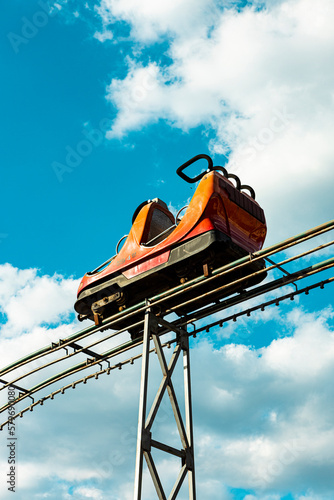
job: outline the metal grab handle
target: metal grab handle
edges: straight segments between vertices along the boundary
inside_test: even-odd
[[[177,213],[175,217],[175,223],[177,224],[180,213],[185,209],[187,209],[189,205],[186,205],[180,209]]]
[[[195,183],[202,179],[204,175],[208,172],[213,171],[221,171],[226,179],[233,179],[236,185],[235,186],[238,191],[247,190],[249,191],[251,198],[255,199],[255,192],[253,188],[248,185],[242,185],[239,177],[234,174],[228,172],[224,167],[220,166],[213,166],[213,162],[210,156],[204,154],[200,154],[195,156],[180,166],[175,172],[184,180],[189,183]],[[208,163],[208,167],[206,171],[201,173],[195,177],[191,178],[184,173],[183,170],[200,159],[205,159]]]
[[[203,154],[199,154],[189,160],[183,164],[177,169],[176,173],[184,180],[189,183],[195,183],[201,179],[207,172],[215,170],[216,171],[221,171],[226,178],[234,174],[229,174],[225,168],[221,166],[213,166],[213,162],[210,156]],[[191,178],[184,173],[183,170],[200,159],[206,159],[208,163],[208,167],[206,171],[201,173],[195,177]],[[240,185],[240,180],[239,183]]]
[[[205,174],[205,172],[200,173],[199,175],[193,178],[191,178],[185,174],[184,174],[183,170],[190,165],[194,163],[200,159],[206,159],[208,163],[208,170],[212,170],[213,166],[213,162],[210,156],[209,156],[205,154],[199,154],[189,160],[183,164],[179,167],[178,168],[176,172],[182,179],[189,183],[194,183],[200,180]]]
[[[96,268],[92,271],[86,273],[86,275],[90,276],[95,274],[96,273],[112,261],[115,257],[116,256],[113,256],[98,267]]]
[[[255,200],[255,192],[253,188],[251,186],[247,185],[241,185],[240,187],[240,191],[244,190],[248,190],[250,194],[251,198]]]
[[[118,242],[116,248],[116,255],[112,257],[96,268],[92,271],[85,273],[90,276],[93,275],[99,271],[108,264],[115,258],[119,251],[119,247],[120,243],[129,235],[124,235]]]
[[[230,178],[234,180],[236,184],[235,188],[236,187],[240,192],[241,186],[241,182],[239,178],[239,177],[234,174],[232,174],[228,173],[227,178]]]
[[[119,251],[119,247],[122,241],[126,238],[127,238],[128,234],[127,234],[123,236],[118,242],[116,246],[116,255],[117,255]]]

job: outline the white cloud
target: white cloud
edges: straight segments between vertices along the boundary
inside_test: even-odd
[[[186,131],[202,125],[209,134],[209,148],[216,154],[231,152],[228,168],[238,173],[244,182],[253,185],[268,216],[269,240],[283,239],[307,227],[301,227],[301,220],[308,221],[309,227],[330,218],[333,205],[330,187],[334,180],[332,166],[334,155],[333,135],[334,129],[332,117],[334,108],[333,79],[334,34],[332,28],[334,17],[334,4],[329,0],[299,0],[261,3],[266,8],[247,7],[239,11],[234,8],[222,9],[220,2],[187,2],[158,2],[150,12],[148,6],[152,2],[115,1],[103,0],[100,13],[105,22],[125,21],[129,24],[134,42],[149,46],[158,40],[167,40],[170,65],[164,65],[152,55],[149,64],[142,59],[140,53],[128,63],[128,74],[122,79],[114,78],[108,88],[107,96],[117,109],[117,114],[108,138],[119,138],[163,119],[172,126]],[[188,16],[182,16],[183,8],[188,11]]]
[[[144,0],[139,3],[134,0],[102,0],[99,8],[97,9],[105,24],[112,23],[116,21],[124,21],[130,25],[133,38],[144,43],[152,43],[167,34],[174,35],[190,36],[195,31],[200,32],[207,29],[203,24],[203,16],[207,22],[213,22],[218,9],[214,0],[163,0],[159,2],[152,2],[149,0]]]
[[[203,333],[191,351],[197,485],[199,499],[233,500],[232,488],[251,489],[250,500],[272,500],[280,497],[279,491],[292,491],[296,500],[329,499],[334,487],[330,465],[333,461],[334,435],[332,423],[334,396],[330,382],[334,375],[334,332],[327,326],[334,316],[331,308],[310,315],[297,307],[287,314],[280,307],[281,321],[289,329],[289,336],[278,339],[259,349],[233,344],[215,348],[206,340]],[[140,371],[140,361],[132,365],[112,372],[64,394],[26,414],[17,423],[20,450],[19,469],[22,498],[42,498],[47,490],[50,500],[104,498],[107,491],[112,500],[132,499]],[[47,304],[51,299],[60,304],[55,310],[46,309],[43,321],[62,315],[73,305],[71,299],[64,305],[62,298],[63,292],[73,286],[72,280],[41,276],[30,270],[22,271],[7,265],[2,267],[1,305],[5,309],[19,296],[23,312],[31,303],[27,288],[32,291],[42,286]],[[24,326],[15,322],[15,337],[8,338],[0,337],[1,359],[9,353],[15,359],[50,342],[44,339],[52,334],[61,338],[73,332],[75,324],[40,327],[37,312],[29,335]],[[163,401],[162,412],[154,428],[154,437],[163,432],[173,446],[177,440],[169,401]],[[156,461],[168,485],[173,483],[179,464],[168,466],[165,457]],[[162,374],[154,355],[150,361],[157,386]],[[145,476],[146,499],[156,498],[146,471]],[[173,376],[177,392],[183,379],[181,367]],[[0,453],[0,463],[7,464],[3,446]],[[257,319],[251,328],[257,328],[261,320]],[[0,499],[6,499],[5,494],[0,494]]]
[[[98,40],[103,43],[104,42],[107,40],[111,40],[113,39],[113,35],[112,31],[105,30],[102,32],[95,32],[93,36]]]
[[[35,271],[31,269],[25,270],[20,270],[13,268],[10,264],[6,264],[1,266],[0,270],[1,274],[0,275],[1,279],[0,284],[0,292],[1,308],[3,308],[7,300],[9,300],[22,287],[26,285],[35,275]]]
[[[298,496],[300,486],[315,491],[332,491],[333,486],[331,476],[321,477],[320,470],[327,470],[327,464],[331,462],[334,437],[331,416],[334,402],[329,381],[333,377],[334,333],[326,324],[328,313],[316,315],[303,314],[297,309],[284,318],[294,329],[293,336],[275,340],[268,346],[258,350],[231,344],[213,352],[209,345],[196,348],[192,365],[195,375],[194,385],[201,396],[201,409],[196,408],[202,415],[201,421],[207,423],[208,431],[202,433],[197,442],[197,451],[202,459],[201,464],[210,478],[221,476],[222,481],[233,487],[256,489],[260,494],[254,498],[266,498],[270,491],[291,491]]]
[[[20,270],[8,264],[0,266],[0,311],[7,317],[7,321],[1,328],[1,333],[2,337],[9,337],[14,336],[23,332],[30,332],[36,327],[41,326],[45,323],[51,324],[52,323],[56,324],[64,319],[68,319],[73,312],[73,306],[79,281],[72,279],[65,279],[61,276],[56,274],[53,276],[39,276],[37,269]]]
[[[245,8],[239,12],[231,7],[235,2],[226,3],[203,0],[162,1],[102,0],[99,11],[105,26],[93,36],[102,42],[112,37],[108,26],[119,22],[128,23],[133,42],[137,43],[135,56],[126,58],[127,74],[123,79],[113,78],[108,89],[108,97],[118,110],[109,137],[117,139],[162,119],[178,129],[187,130],[203,125],[211,140],[209,148],[218,155],[231,149],[230,167],[240,174],[244,182],[253,184],[266,211],[275,241],[319,222],[332,213],[333,101],[334,4],[328,0],[266,1],[263,9]],[[221,341],[244,329],[245,340],[250,341],[254,328],[275,322],[276,328],[288,333],[259,349],[230,343],[222,347],[215,347],[202,335],[191,351],[198,497],[202,500],[233,500],[232,488],[253,490],[243,500],[279,500],[285,492],[291,492],[295,500],[331,500],[334,489],[332,468],[334,443],[333,419],[334,395],[331,382],[334,374],[334,333],[329,325],[334,313],[331,308],[309,315],[296,306],[288,315],[282,307],[252,316],[247,323],[239,320],[212,338]],[[54,500],[78,498],[121,500],[132,498],[140,371],[140,362],[117,371],[47,402],[18,421],[20,498],[47,498]],[[4,318],[1,325],[0,348],[1,365],[6,364],[40,347],[67,336],[81,328],[71,319],[78,281],[58,276],[44,276],[35,269],[19,270],[7,264],[0,267],[0,310]],[[163,65],[158,57],[141,58],[142,50],[162,41],[167,42],[170,65]],[[158,431],[164,430],[171,440],[176,439],[169,403],[164,401]],[[167,473],[167,482],[173,481],[178,468],[158,459],[158,463]],[[147,500],[157,497],[145,472]],[[159,382],[161,375],[154,356],[150,364]],[[180,370],[176,375],[176,389],[183,383]],[[7,461],[3,446],[0,461],[5,469]],[[8,498],[1,492],[0,499]]]
[[[79,495],[83,498],[87,498],[93,500],[102,500],[104,499],[104,495],[103,491],[93,488],[81,487],[74,490],[75,495]]]
[[[249,122],[256,131],[263,127],[265,118],[271,118],[271,110],[284,104],[289,114],[298,111],[315,121],[314,106],[304,109],[305,99],[309,99],[309,104],[328,104],[331,94],[332,70],[327,67],[333,52],[333,38],[332,27],[333,5],[327,0],[315,4],[309,0],[299,0],[281,5],[270,11],[256,11],[247,8],[240,14],[233,10],[221,13],[216,18],[213,31],[209,34],[195,31],[191,38],[181,29],[170,42],[170,51],[173,61],[171,67],[159,68],[161,78],[159,90],[163,93],[155,109],[156,114],[165,119],[170,117],[180,126],[196,126],[200,123],[211,123],[221,137],[224,133],[232,147],[238,139],[234,136],[233,123],[229,123],[235,116],[231,111],[238,112],[238,138],[245,127],[246,137],[249,133]],[[119,6],[129,4],[135,17],[141,19],[146,15],[145,2],[112,2],[110,9],[119,13]],[[208,29],[208,13],[212,12],[214,6],[212,1],[205,10],[195,8],[203,3],[197,1],[191,15],[198,15],[197,21]],[[137,82],[135,71],[142,72],[142,67],[131,67],[124,83],[124,93],[128,93]],[[162,23],[166,22],[165,13],[158,2],[156,7],[158,16]],[[172,2],[166,2],[175,22],[179,15]],[[156,102],[154,92],[138,110]],[[124,14],[121,18],[130,22],[132,26],[138,22]],[[111,89],[111,96],[123,89],[121,80],[118,88]],[[225,117],[224,124],[215,122]],[[179,2],[182,7],[189,2]],[[313,23],[308,23],[309,18],[313,19]],[[314,71],[315,65],[319,71]]]

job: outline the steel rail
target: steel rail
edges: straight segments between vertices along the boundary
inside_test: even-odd
[[[167,291],[152,297],[149,299],[151,305],[157,305],[165,299],[169,298],[173,298],[180,293],[189,289],[194,285],[205,283],[230,272],[240,269],[267,256],[280,252],[298,244],[300,244],[308,240],[321,235],[329,231],[334,229],[334,219],[328,222],[276,244],[236,260],[212,271],[211,276],[207,277],[203,275],[193,279],[181,285],[179,285]],[[109,318],[110,319],[115,318],[115,320],[120,317],[120,314],[123,314],[122,318],[127,317],[125,313],[131,309],[136,308],[138,312],[145,311],[145,301],[143,301],[132,308],[128,308],[124,313],[120,313]],[[248,275],[247,278],[248,278],[254,275]],[[321,246],[315,248],[321,248]]]
[[[75,389],[76,385],[81,383],[86,384],[88,380],[93,379],[98,379],[100,375],[105,374],[109,375],[112,370],[117,369],[122,369],[124,365],[129,364],[134,364],[134,361],[142,357],[142,353],[133,356],[112,366],[108,366],[108,368],[102,369],[97,372],[87,375],[56,390],[34,402],[25,408],[18,411],[15,415],[11,417],[11,421],[19,417],[23,417],[23,414],[29,411],[33,411],[33,408],[38,405],[43,405],[45,401],[49,399],[53,400],[55,395],[60,394],[64,394],[65,391],[71,388]],[[174,343],[178,340],[176,338],[168,341],[161,345],[164,349],[166,347],[170,348],[172,343]],[[8,420],[0,424],[0,432],[5,425],[9,423],[9,420]],[[155,347],[150,349],[150,354],[156,351]],[[16,402],[12,404],[15,406]]]
[[[49,345],[39,349],[28,355],[23,357],[7,366],[3,368],[0,372],[0,376],[2,376],[9,372],[37,359],[48,354],[51,354],[55,352],[68,346],[76,340],[81,340],[86,337],[95,333],[102,332],[103,330],[108,328],[111,323],[109,320],[105,320],[101,325],[96,326],[95,324],[84,329],[64,339],[60,339],[58,343],[51,343],[51,346]],[[118,330],[117,334],[122,332],[127,331],[128,327]],[[140,321],[130,326],[136,326],[144,321]]]
[[[332,268],[333,264],[309,271],[308,273],[297,276],[296,274],[285,276],[259,286],[248,291],[245,291],[237,295],[221,301],[214,305],[209,306],[205,309],[196,311],[187,316],[184,322],[178,324],[186,324],[193,323],[210,315],[233,306],[266,293],[290,284],[313,275],[319,272]]]
[[[198,286],[203,283],[234,270],[237,270],[255,261],[283,250],[334,229],[334,219],[328,222],[311,229],[253,254],[250,256],[246,256],[231,263],[221,267],[213,271],[210,277],[201,276],[183,284],[155,296],[150,299],[151,305],[157,305],[163,301],[187,291],[194,285]],[[81,340],[87,336],[112,326],[116,323],[141,312],[144,312],[146,308],[144,301],[134,306],[130,307],[125,311],[116,314],[101,322],[99,326],[93,325],[82,330],[62,340],[60,345],[53,347],[47,346],[36,351],[26,356],[7,366],[0,371],[0,377],[14,369],[18,368],[31,361],[38,359],[46,354],[54,352],[65,347],[75,340]],[[124,331],[128,328],[122,329],[118,332]],[[232,283],[227,286],[232,286]]]
[[[4,405],[0,409],[0,414],[4,411],[11,405],[16,404],[40,390],[64,378],[84,369],[86,369],[106,361],[110,358],[123,353],[130,349],[138,346],[142,343],[142,339],[137,339],[128,341],[116,347],[101,354],[101,358],[95,359],[90,362],[87,360],[71,367],[43,381],[29,389],[27,393],[23,394],[14,400]]]
[[[235,321],[240,317],[244,315],[250,316],[252,312],[259,310],[264,311],[266,306],[267,307],[274,304],[277,305],[281,302],[295,296],[303,293],[307,294],[319,286],[322,290],[326,284],[334,283],[334,277],[332,277],[314,284],[310,285],[298,291],[294,291],[266,302],[257,305],[216,321],[212,323],[199,328],[194,328],[193,332],[188,332],[188,336],[195,336],[203,331],[207,332],[212,328],[216,326],[222,327],[224,323],[232,320]],[[99,376],[105,373],[110,374],[110,371],[117,368],[120,369],[127,364],[133,364],[135,360],[142,358],[142,353],[140,353],[105,369],[101,369],[97,372],[87,375],[80,379],[70,383],[56,390],[34,402],[25,408],[21,410],[11,418],[13,420],[19,417],[23,417],[23,414],[28,411],[33,411],[33,408],[38,405],[42,405],[48,399],[53,400],[55,395],[59,394],[63,394],[66,390],[70,388],[74,389],[78,384],[83,383],[85,384],[89,379],[98,379]],[[176,338],[163,343],[162,347],[169,347],[178,340]],[[9,422],[8,420],[0,425],[0,431]],[[151,348],[150,353],[154,352],[156,348]]]
[[[46,348],[39,350],[39,355],[45,355],[45,350],[47,353],[51,353],[58,349],[63,348],[73,342],[74,337],[76,340],[80,335],[82,339],[83,331],[73,335],[69,338],[64,341],[60,341],[58,346],[54,349],[52,343],[51,348]],[[324,263],[320,263],[310,267],[305,270],[309,272],[302,271],[302,276],[297,277],[295,273],[291,275],[293,280],[300,279],[308,275],[313,274],[313,272],[318,272],[317,270],[325,269]],[[327,243],[329,244],[322,245],[314,249],[308,251],[279,263],[274,265],[269,268],[272,269],[292,260],[296,260],[301,257],[305,255],[329,245],[332,243]],[[87,363],[78,365],[82,368],[73,367],[70,369],[65,371],[60,374],[61,378],[71,375],[77,371],[78,369],[82,369],[87,367]],[[105,328],[105,324],[99,327],[99,328],[94,326],[93,328],[91,327],[85,330],[86,335],[93,333],[92,331],[93,329],[94,333],[100,330]],[[27,356],[24,361],[27,362],[31,361],[32,359],[36,359],[36,353],[32,353],[34,354]],[[43,366],[45,367],[58,362],[71,355],[69,355],[45,365]],[[51,381],[43,381],[46,382],[50,382],[46,385],[53,383],[59,379],[56,375],[55,377],[51,377]],[[95,363],[99,362],[103,362],[103,353],[95,362]],[[327,268],[332,266],[332,259],[328,259],[328,261],[324,261],[328,263]],[[34,392],[46,386],[44,385],[43,387],[39,384],[35,389],[34,387]],[[29,390],[24,397],[30,396],[33,393]],[[19,363],[23,361],[19,359],[19,362],[15,364],[17,369]],[[287,284],[286,278],[282,283]],[[88,349],[86,347],[77,352],[82,352],[83,349]],[[110,336],[114,336],[119,333],[117,331],[116,333]],[[133,347],[132,342],[129,348]],[[106,339],[102,339],[101,342],[102,342]],[[227,288],[224,286],[220,288]],[[212,292],[208,292],[209,295]],[[42,350],[43,354],[40,354]],[[10,385],[10,382],[6,385]],[[126,329],[121,330],[125,331]],[[27,374],[24,376],[28,376]],[[73,353],[70,354],[74,355]]]
[[[274,281],[261,287],[257,287],[254,291],[259,295],[270,289],[278,288],[278,287],[298,280],[302,278],[333,266],[334,264],[334,258],[332,258],[307,268]],[[88,348],[89,346],[82,348],[59,359],[52,361],[32,370],[19,378],[24,378],[33,373],[51,365],[73,356],[78,353]],[[219,304],[218,311],[231,306],[231,301],[225,301]],[[242,297],[236,301],[232,297],[233,305],[239,302],[245,301],[246,297],[242,293]],[[7,387],[15,383],[18,379],[5,383]],[[68,375],[75,373],[75,369],[71,369],[67,371]],[[103,361],[104,354],[101,354],[97,360],[101,362]],[[197,314],[196,319],[192,318],[186,322],[195,321],[199,319]],[[206,308],[204,311],[203,317],[208,315],[209,313]],[[116,332],[107,337],[108,338],[113,337],[120,332]],[[106,337],[97,341],[96,343],[100,343],[106,340]],[[209,309],[210,313],[214,312],[211,305]],[[65,343],[61,343],[61,347],[64,347]],[[86,364],[82,364],[80,365],[86,368]],[[26,395],[30,395],[30,391],[27,391]],[[213,305],[216,313],[217,308]],[[181,324],[178,321],[177,327]],[[292,258],[287,260],[295,259],[295,257]],[[207,292],[209,295],[211,292]]]
[[[26,373],[18,377],[10,382],[6,382],[4,386],[0,388],[0,392],[9,386],[13,386],[18,381],[39,371],[52,365],[70,358],[78,354],[84,353],[89,349],[112,338],[125,331],[127,331],[127,327],[122,329],[107,336],[97,340],[86,346],[77,349],[73,346],[73,342],[65,345],[61,344],[61,348],[70,347],[75,350],[74,351],[60,358],[51,361],[45,364],[35,368],[29,372]],[[138,326],[144,322],[140,321],[132,326]],[[44,357],[54,352],[56,351],[52,351],[52,352],[44,354]],[[15,367],[14,371],[20,367]]]
[[[110,358],[142,344],[142,338],[139,338],[125,343],[101,354],[100,357],[94,360],[90,363],[82,362],[51,377],[33,387],[24,394],[15,399],[15,404],[30,396],[36,392],[62,379],[87,368],[103,362]],[[284,276],[281,278],[260,287],[261,291],[256,294],[259,295],[271,290],[309,276],[334,266],[334,258],[332,258],[301,270],[288,276]],[[171,323],[177,327],[181,324],[187,324],[202,318],[195,317],[197,318],[188,318],[182,322]],[[220,310],[231,306],[231,302],[225,301],[220,306]],[[0,408],[0,414],[11,405],[8,403]],[[160,329],[159,336],[166,332],[162,329]],[[240,302],[245,301],[244,295],[239,301]]]
[[[230,272],[238,270],[254,262],[302,243],[308,240],[321,235],[329,231],[334,229],[334,219],[328,222],[276,244],[236,260],[212,271],[211,275],[207,277],[203,275],[195,278],[183,284],[174,287],[166,291],[149,298],[151,305],[158,305],[168,299],[173,298],[189,290],[194,286],[198,286]],[[113,324],[139,313],[146,311],[146,304],[145,300],[131,307],[129,307],[124,311],[116,314],[108,318],[108,324]],[[248,279],[253,275],[247,275]],[[227,286],[232,286],[232,283]]]
[[[239,317],[246,316],[250,316],[254,312],[258,310],[264,311],[265,308],[269,306],[274,304],[277,306],[279,306],[281,302],[288,299],[293,300],[295,296],[302,294],[308,295],[310,291],[319,288],[323,289],[326,284],[334,283],[334,277],[332,277],[315,284],[309,285],[300,290],[291,292],[287,294],[275,298],[268,301],[239,312],[233,314],[211,323],[202,327],[194,329],[192,333],[196,335],[204,331],[209,332],[211,328],[217,326],[222,327],[224,323],[226,323],[232,320],[236,322]]]
[[[246,281],[253,277],[257,276],[264,273],[299,259],[326,246],[330,245],[334,243],[332,240],[329,244],[325,244],[308,251],[302,253],[284,260],[274,265],[262,269],[251,274],[238,279],[230,283],[221,286],[203,294],[191,299],[176,306],[171,307],[164,312],[168,313],[168,314],[176,311],[181,308],[190,304],[197,301],[200,297],[208,297],[217,293],[217,291],[222,291],[236,285]],[[207,282],[213,278],[217,278],[219,276],[217,275],[206,278]],[[334,265],[334,257],[327,261],[331,261],[331,265]],[[198,286],[198,282],[191,287],[192,288]],[[223,272],[218,275],[221,276],[226,273]],[[152,305],[156,305],[158,303],[153,302]]]
[[[282,251],[313,238],[321,235],[329,231],[334,229],[334,219],[328,222],[276,244],[254,253],[241,258],[214,270],[209,277],[202,275],[162,293],[149,298],[150,304],[156,306],[168,299],[174,298],[196,286],[199,286],[205,283],[230,272],[238,270],[248,265],[253,262],[260,260],[268,256]],[[108,318],[108,322],[112,324],[127,318],[133,315],[142,312],[144,313],[146,309],[146,301],[141,302],[128,308],[124,311],[116,314]],[[235,282],[231,282],[225,287],[232,287]],[[255,274],[250,274],[244,277],[248,279]],[[312,250],[315,251],[323,246],[322,245]],[[305,252],[306,255],[311,252]],[[275,267],[280,264],[279,262]]]
[[[33,357],[29,356],[24,359],[23,362],[19,360],[18,364],[16,364],[14,370],[28,363],[48,354],[52,354],[57,350],[69,347],[74,348],[74,352],[62,357],[44,364],[18,377],[10,382],[5,383],[5,385],[0,388],[0,391],[22,379],[42,369],[57,363],[81,353],[90,348],[106,341],[127,330],[128,327],[122,329],[79,349],[75,349],[71,344],[73,344],[72,340],[73,336],[70,337],[71,341],[67,338],[60,341],[56,347],[46,352],[42,349],[43,353]],[[334,243],[334,241],[332,241],[314,248],[285,260],[279,263],[275,264],[264,270],[259,271],[259,273],[271,270],[277,268],[279,269],[282,265],[305,256],[306,255],[324,248]],[[249,276],[244,277],[231,283],[222,286],[221,290],[232,286],[239,281],[247,280],[250,276],[257,275],[254,273]],[[206,295],[210,295],[212,293],[216,293],[217,288],[212,291],[207,293]],[[2,374],[7,373],[13,370],[4,370]],[[167,311],[171,311],[177,308],[173,308]],[[196,301],[197,299],[191,299]],[[181,307],[185,304],[183,303]],[[140,322],[136,324],[142,323]]]

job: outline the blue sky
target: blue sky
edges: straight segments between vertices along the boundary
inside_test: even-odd
[[[80,329],[72,309],[81,276],[114,254],[117,240],[129,231],[133,210],[144,200],[159,197],[177,211],[192,196],[194,189],[175,175],[177,166],[198,153],[210,154],[216,164],[223,164],[253,188],[268,220],[267,246],[333,218],[334,103],[333,34],[334,8],[331,0],[270,0],[242,2],[211,0],[141,0],[53,1],[13,0],[2,5],[0,50],[2,70],[1,175],[3,189],[0,201],[0,366]],[[192,357],[198,495],[201,500],[332,500],[334,488],[331,466],[334,446],[332,381],[334,361],[333,291],[331,286],[217,329],[193,342]],[[140,363],[81,388],[20,419],[18,424],[19,482],[15,499],[86,500],[129,500],[132,496]],[[159,427],[175,438],[166,401]],[[177,471],[159,458],[169,485]],[[2,476],[0,480],[0,500],[9,498]],[[156,498],[146,477],[145,500]],[[314,245],[331,241],[328,233],[314,241]],[[3,450],[0,455],[1,471],[8,466]],[[333,256],[331,246],[323,254],[323,259]],[[305,258],[305,267],[315,261]],[[188,498],[185,487],[180,498]],[[151,369],[159,374],[154,360]]]
[[[124,58],[132,54],[133,48],[131,42],[103,44],[92,36],[100,24],[94,13],[83,8],[83,19],[73,17],[70,5],[68,15],[58,11],[26,44],[4,36],[2,40],[2,53],[7,76],[3,81],[3,112],[4,120],[2,133],[5,194],[2,198],[2,213],[6,214],[2,222],[1,232],[8,235],[1,244],[4,259],[19,267],[37,267],[48,273],[54,273],[53,255],[57,262],[57,269],[64,274],[80,276],[88,268],[114,251],[118,235],[127,230],[135,207],[142,201],[153,196],[171,197],[171,189],[166,184],[170,178],[182,194],[183,182],[175,182],[175,170],[180,163],[200,151],[207,151],[207,142],[198,131],[191,135],[172,130],[164,124],[123,141],[100,140],[89,155],[73,162],[72,171],[56,174],[52,165],[56,162],[64,164],[70,148],[75,151],[86,138],[82,131],[100,130],[101,120],[108,120],[110,124],[118,111],[106,99],[106,88],[112,78],[127,73]],[[7,13],[2,16],[3,32],[21,34],[26,24],[22,18],[31,19],[40,10],[35,2],[16,2],[3,8]],[[153,49],[159,59],[164,57],[158,47]],[[97,251],[96,239],[103,241],[101,251]]]

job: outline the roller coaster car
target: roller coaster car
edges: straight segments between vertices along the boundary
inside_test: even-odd
[[[202,275],[208,276],[215,269],[262,248],[266,234],[266,224],[263,210],[255,201],[255,194],[251,186],[242,186],[237,176],[230,174],[222,167],[214,167],[211,158],[206,155],[197,155],[177,169],[177,174],[188,182],[200,182],[188,206],[181,209],[175,218],[165,203],[158,199],[150,200],[141,204],[134,213],[131,230],[119,252],[111,259],[83,277],[78,290],[78,297],[74,307],[80,320],[88,318],[99,324],[101,320],[140,302],[145,299],[161,293],[189,280]],[[195,298],[190,304],[181,306],[179,298],[172,298],[163,303],[162,314],[167,307],[179,306],[176,311],[179,315],[185,314],[233,293],[238,292],[263,280],[266,273],[251,277],[237,286],[205,296],[206,292],[265,268],[264,261],[258,260],[238,270],[229,273],[197,288],[191,288],[182,295],[182,303]],[[208,161],[208,170],[194,178],[189,178],[183,171],[187,166],[202,158]],[[117,323],[117,328],[126,328],[136,319],[132,318]],[[179,217],[181,211],[187,208],[183,218]]]

